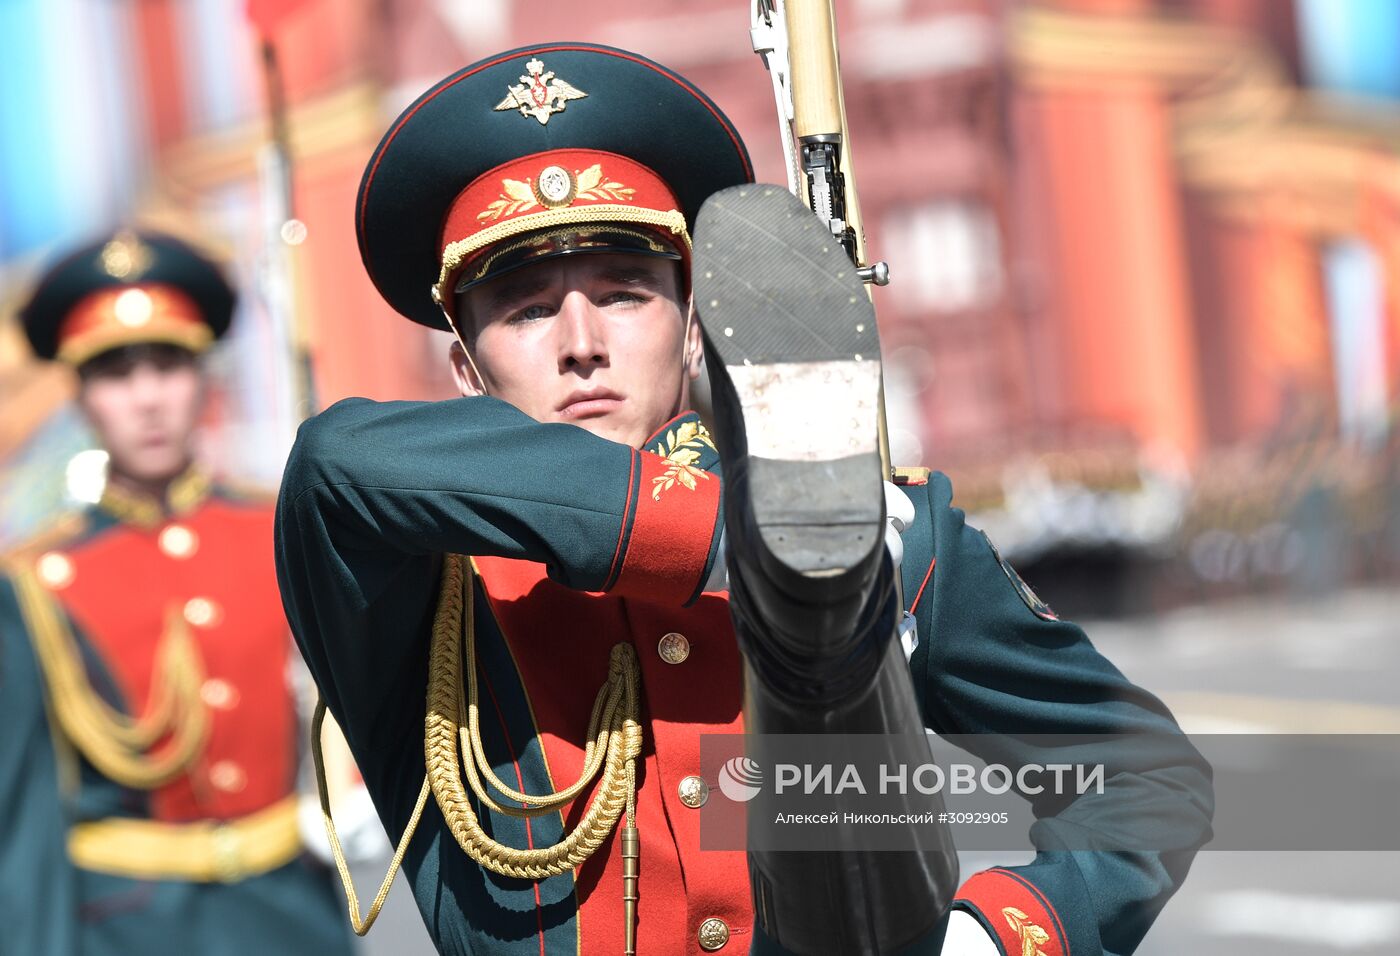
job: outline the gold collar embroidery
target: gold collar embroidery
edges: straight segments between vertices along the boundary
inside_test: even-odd
[[[662,493],[678,483],[688,489],[695,490],[697,478],[706,480],[711,476],[696,465],[702,455],[700,449],[706,447],[716,451],[713,441],[704,425],[692,419],[680,423],[676,428],[669,430],[665,437],[657,443],[653,451],[667,460],[668,466],[664,473],[653,478],[652,498],[659,500]]]
[[[210,494],[212,482],[209,476],[197,467],[191,467],[173,481],[167,491],[166,501],[162,503],[153,496],[120,488],[108,482],[98,503],[99,507],[123,522],[145,528],[156,528],[170,517],[187,514],[205,501]]]

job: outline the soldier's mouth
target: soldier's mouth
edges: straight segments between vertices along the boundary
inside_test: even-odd
[[[595,417],[615,411],[625,401],[622,397],[607,389],[597,389],[584,392],[576,392],[567,397],[558,409],[561,417],[566,420],[571,420]]]

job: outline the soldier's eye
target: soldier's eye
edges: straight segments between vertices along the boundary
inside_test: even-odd
[[[601,299],[600,304],[604,305],[619,304],[639,304],[647,301],[647,297],[633,292],[625,291],[617,291],[619,292],[608,293]]]
[[[553,306],[542,305],[533,305],[513,312],[506,319],[507,324],[517,324],[531,321],[546,317],[554,312]]]

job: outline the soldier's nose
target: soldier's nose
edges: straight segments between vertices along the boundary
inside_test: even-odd
[[[608,357],[605,329],[599,311],[588,298],[580,293],[570,293],[565,299],[560,311],[558,325],[560,340],[559,363],[562,371],[583,366],[606,364]]]

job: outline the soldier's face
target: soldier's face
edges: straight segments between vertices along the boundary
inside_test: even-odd
[[[195,357],[181,349],[169,348],[128,356],[100,357],[83,373],[79,394],[80,406],[110,458],[110,468],[137,481],[156,482],[172,479],[188,466],[192,453],[193,436],[202,410],[204,390],[202,373]]]
[[[475,371],[455,342],[452,353],[454,373],[463,395],[488,394],[509,402],[539,421],[573,423],[608,439],[638,446],[687,404],[689,382],[699,374],[700,350],[698,326],[686,322],[688,304],[682,300],[676,262],[643,256],[589,254],[551,259],[468,290],[458,298],[458,315],[469,341],[474,330]]]

